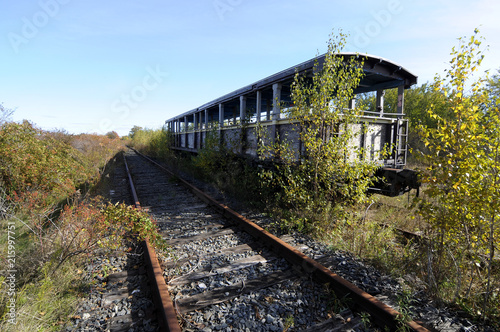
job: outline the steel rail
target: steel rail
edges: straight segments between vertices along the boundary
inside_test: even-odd
[[[179,177],[171,171],[152,159],[131,148],[136,153],[162,169],[171,176],[176,178],[186,187],[202,200],[216,209],[218,212],[238,225],[251,235],[262,241],[268,246],[282,256],[293,265],[301,268],[302,270],[311,275],[319,282],[329,284],[339,298],[347,296],[354,300],[354,309],[363,312],[367,312],[378,326],[387,327],[392,331],[399,330],[403,315],[377,299],[373,296],[357,287],[353,284],[334,273],[329,269],[309,257],[264,229],[225,205],[220,203],[213,198],[183,179]],[[426,332],[431,332],[414,321],[408,321],[404,323],[411,331]]]
[[[177,315],[166,284],[156,253],[148,240],[142,242],[144,251],[148,274],[152,286],[153,300],[155,304],[160,327],[162,331],[175,332],[182,332],[177,319]],[[128,175],[130,188],[135,202],[134,204],[136,208],[141,209],[140,204],[126,159],[125,155],[123,155],[125,167]]]

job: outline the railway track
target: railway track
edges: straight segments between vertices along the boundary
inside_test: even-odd
[[[398,312],[331,271],[330,266],[350,264],[347,258],[341,254],[333,255],[313,242],[290,234],[279,238],[267,232],[263,228],[218,202],[132,151],[125,154],[136,203],[147,209],[155,220],[171,249],[168,254],[158,253],[162,266],[151,270],[164,289],[159,291],[156,306],[162,314],[163,326],[168,325],[168,330],[243,331],[337,331],[398,329]],[[411,331],[428,331],[411,320],[405,324]],[[265,218],[256,215],[256,222],[265,225]],[[374,289],[372,293],[384,293],[379,289]],[[149,251],[154,262],[156,255]],[[357,284],[363,286],[363,281]]]

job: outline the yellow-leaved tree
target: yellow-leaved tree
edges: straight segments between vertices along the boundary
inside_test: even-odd
[[[457,301],[480,315],[498,315],[499,291],[499,280],[493,276],[495,252],[498,248],[500,235],[500,117],[498,98],[489,93],[487,86],[488,78],[478,76],[478,70],[484,56],[478,29],[472,36],[460,38],[458,49],[452,48],[450,66],[444,78],[436,77],[434,84],[434,89],[446,97],[447,117],[442,116],[432,107],[428,110],[429,116],[437,120],[437,127],[431,128],[422,125],[417,129],[429,152],[422,154],[423,161],[428,167],[423,174],[424,196],[420,201],[420,213],[431,227],[429,233],[430,245],[427,270],[428,282],[432,290],[444,297]]]

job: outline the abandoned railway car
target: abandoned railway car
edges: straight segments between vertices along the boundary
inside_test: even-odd
[[[294,123],[283,114],[283,105],[291,105],[291,87],[296,73],[312,76],[316,63],[321,67],[325,60],[325,54],[277,73],[204,104],[197,108],[174,117],[165,121],[165,127],[173,134],[172,149],[195,153],[205,146],[209,133],[215,130],[218,134],[221,144],[233,145],[229,148],[242,156],[257,159],[257,126],[263,127],[275,137],[286,137],[296,144],[297,151],[301,149],[299,134],[294,128]],[[380,165],[378,176],[386,179],[378,182],[372,191],[391,196],[400,195],[414,188],[418,189],[419,185],[416,172],[406,169],[408,122],[404,115],[404,90],[417,83],[417,76],[401,66],[389,60],[371,55],[361,55],[353,53],[339,53],[345,59],[353,57],[364,60],[363,65],[364,76],[355,91],[355,95],[368,92],[376,93],[376,110],[360,112],[358,128],[359,138],[355,144],[364,149],[364,156]],[[384,113],[384,95],[386,89],[398,89],[397,113]],[[390,153],[382,157],[381,151],[390,146]],[[354,98],[349,107],[356,107]]]

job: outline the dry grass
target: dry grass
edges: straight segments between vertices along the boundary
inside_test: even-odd
[[[373,204],[367,204],[364,212],[367,219],[380,223],[392,226],[392,227],[411,232],[419,233],[426,229],[428,226],[418,214],[415,206],[413,200],[415,196],[415,191],[413,191],[404,195],[396,197],[390,197],[378,195],[373,197]]]

